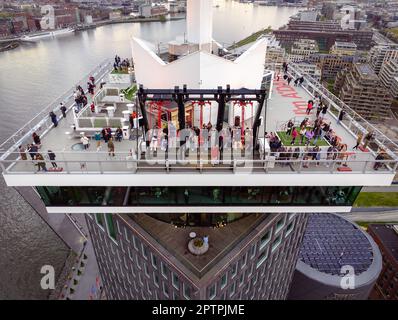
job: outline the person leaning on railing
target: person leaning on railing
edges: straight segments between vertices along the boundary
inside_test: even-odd
[[[374,139],[374,132],[372,131],[368,132],[367,134],[364,138],[364,143],[363,147],[366,151],[367,146],[368,148],[369,143],[373,141]]]
[[[38,168],[38,172],[42,170],[43,171],[47,172],[46,164],[43,157],[40,153],[36,154],[35,160],[38,162],[35,164]]]
[[[382,148],[377,155],[375,159],[377,161],[374,164],[373,169],[377,171],[377,170],[383,166],[383,160],[386,160],[386,153]]]

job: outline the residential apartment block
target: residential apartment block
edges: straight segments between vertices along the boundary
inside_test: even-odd
[[[398,44],[396,45],[385,45],[375,46],[370,50],[369,55],[369,63],[372,67],[376,74],[379,74],[383,65],[389,61],[398,59]]]
[[[336,79],[335,90],[339,95],[342,100],[366,119],[373,120],[388,118],[390,115],[390,108],[392,101],[392,99],[389,92],[380,81],[378,77],[369,64],[355,64],[351,70],[340,73]]]

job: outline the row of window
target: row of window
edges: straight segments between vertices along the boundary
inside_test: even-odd
[[[191,299],[192,296],[191,287],[180,281],[178,275],[170,270],[166,264],[159,260],[157,256],[150,252],[146,246],[138,240],[136,236],[128,234],[127,228],[123,228],[125,237],[118,239],[121,251],[115,247],[116,241],[110,243],[110,250],[102,249],[104,255],[109,256],[109,250],[118,258],[109,260],[115,263],[113,274],[126,287],[126,282],[122,279],[126,277],[131,285],[129,274],[130,268],[134,276],[138,279],[139,285],[147,290],[147,295],[153,295],[148,282],[152,279],[154,285],[161,290],[165,298],[177,299],[180,297],[179,290],[185,299]],[[263,266],[270,254],[277,250],[282,243],[284,238],[288,237],[292,233],[295,223],[295,214],[280,217],[272,229],[266,231],[260,238],[258,242],[254,243],[240,259],[240,260],[233,264],[227,273],[222,276],[219,283],[221,291],[230,283],[229,287],[223,293],[226,299],[231,298],[238,292],[242,293],[241,287],[246,285],[247,293],[252,285],[253,289],[257,282],[260,272],[262,276],[266,270],[272,263],[271,261],[276,261],[280,258],[280,254],[289,255],[292,248],[287,246],[289,252],[275,252],[268,266]],[[122,233],[118,221],[114,222],[112,214],[107,215],[97,214],[94,219],[104,232],[106,230],[109,237],[116,240],[116,228],[120,236]],[[121,259],[119,252],[128,252],[128,256],[143,273],[139,271],[135,272],[133,266],[129,266],[126,259],[127,255]],[[217,294],[217,282],[208,288],[208,295],[209,299],[214,299]],[[122,272],[122,263],[118,264],[117,261],[123,262],[128,272]],[[146,281],[141,278],[145,275],[148,279]],[[134,255],[140,255],[145,259],[141,259]],[[122,239],[127,242],[127,246],[123,243]],[[153,270],[148,267],[148,263],[152,266]],[[132,248],[137,252],[133,255]],[[130,247],[128,243],[134,244]],[[264,281],[263,276],[260,281]],[[291,239],[287,242],[292,243]],[[252,260],[256,257],[256,261]],[[258,269],[262,266],[262,270]],[[120,268],[120,272],[116,271]],[[136,287],[136,280],[134,284]]]
[[[220,291],[227,287],[229,278],[232,282],[228,290],[227,297],[232,298],[235,294],[238,288],[239,288],[245,284],[245,280],[251,279],[252,287],[256,284],[258,276],[258,270],[268,258],[270,253],[274,253],[282,243],[283,239],[289,236],[293,231],[295,222],[294,218],[296,214],[292,213],[287,216],[283,216],[276,222],[274,230],[272,228],[266,231],[261,237],[258,243],[254,243],[238,262],[236,262],[231,266],[230,270],[222,275],[219,282]],[[208,298],[211,300],[217,296],[217,282],[211,285],[208,290]],[[238,267],[242,270],[237,280],[235,280],[236,276],[239,274]],[[287,223],[286,229],[284,233],[280,232]],[[253,262],[252,260],[257,256],[257,261]],[[265,267],[262,272],[262,275],[265,271]],[[247,262],[250,258],[250,263]],[[249,290],[250,286],[246,288]],[[272,243],[270,242],[273,237]]]
[[[155,271],[150,271],[147,263],[141,261],[138,257],[134,258],[130,247],[127,246],[128,255],[131,261],[136,263],[137,268],[140,270],[144,269],[144,273],[148,278],[153,280],[153,283],[156,287],[161,288],[165,297],[170,298],[170,295],[168,281],[162,281],[158,278],[160,273],[165,280],[171,280],[171,283],[174,289],[178,291],[182,288],[182,294],[184,298],[188,300],[192,298],[191,287],[184,283],[181,284],[178,275],[170,270],[164,262],[159,262],[157,256],[149,252],[146,246],[142,243],[140,244],[138,238],[132,235],[133,248],[146,260],[150,260],[152,266]],[[112,214],[95,214],[95,220],[104,232],[105,231],[105,227],[110,238],[116,241],[116,234],[115,225]],[[144,283],[141,277],[141,273],[137,272],[140,285],[144,287]],[[126,241],[130,242],[126,228],[124,228],[125,232]],[[118,250],[114,250],[119,259],[121,261]],[[123,252],[123,241],[118,242],[121,246]],[[124,262],[126,269],[129,270],[126,260]],[[175,292],[173,292],[173,299],[177,299]],[[133,268],[131,268],[134,276],[137,276]],[[117,222],[117,227],[120,234],[121,234],[119,225]],[[146,289],[150,292],[149,284],[147,283],[148,288]],[[121,268],[120,273],[124,276]],[[160,271],[159,269],[160,264]]]
[[[174,206],[259,206],[283,205],[306,206],[312,205],[321,206],[333,205],[338,206],[352,206],[362,187],[322,187],[318,186],[308,187],[288,187],[163,187],[47,187],[36,187],[46,206],[163,206],[167,205]]]

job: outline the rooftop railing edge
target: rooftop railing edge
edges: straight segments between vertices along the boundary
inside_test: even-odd
[[[312,76],[303,71],[296,63],[289,63],[289,69],[294,71],[297,76],[301,75],[314,89],[318,93],[329,98],[334,105],[335,108],[339,111],[343,109],[351,114],[348,115],[356,122],[357,122],[354,117],[361,120],[367,126],[366,130],[371,131],[377,133],[376,140],[380,148],[386,150],[390,154],[396,156],[396,151],[391,150],[385,143],[386,140],[392,146],[398,151],[398,145],[378,129],[359,114],[331,92],[316,80],[312,78]],[[383,141],[379,141],[381,136]],[[309,92],[311,95],[313,93]]]
[[[60,102],[65,102],[73,96],[74,86],[62,94],[55,99],[50,103],[35,116],[3,142],[2,142],[0,146],[0,150],[3,154],[0,159],[3,159],[5,155],[7,155],[17,149],[18,145],[19,145],[21,140],[23,140],[34,130],[38,129],[41,125],[45,124],[49,117],[49,112],[57,110],[59,106]],[[91,71],[86,75],[76,82],[76,84],[85,84],[85,82],[91,75],[95,77],[103,71],[107,71],[110,70],[111,63],[109,59],[105,59],[102,63],[98,65]],[[67,113],[73,108],[74,104],[73,103],[67,107]],[[46,128],[42,134],[47,133],[49,128]],[[101,78],[96,78],[96,82],[103,78],[103,74]]]

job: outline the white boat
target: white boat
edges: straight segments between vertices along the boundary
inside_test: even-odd
[[[33,42],[48,38],[50,38],[70,34],[74,32],[74,28],[63,28],[65,29],[51,30],[42,32],[34,34],[28,35],[26,35],[22,37],[21,38],[22,41]]]

